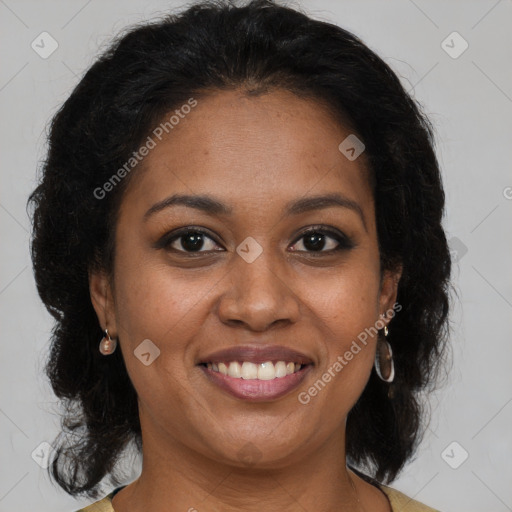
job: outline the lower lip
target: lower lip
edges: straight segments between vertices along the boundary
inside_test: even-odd
[[[263,380],[234,378],[212,370],[200,364],[199,367],[210,381],[233,396],[240,399],[257,402],[275,400],[287,394],[297,387],[298,387],[313,366],[309,364],[304,366],[298,371],[292,374],[282,377],[275,378],[271,380]]]

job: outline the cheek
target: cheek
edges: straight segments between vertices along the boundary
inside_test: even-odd
[[[122,351],[129,375],[140,395],[144,396],[144,390],[161,386],[168,389],[169,382],[185,378],[184,361],[192,360],[189,343],[197,334],[204,322],[207,297],[209,288],[203,279],[171,273],[168,265],[137,257],[137,252],[119,251],[119,262],[115,270],[115,292],[116,318]],[[143,353],[150,353],[145,358],[148,365],[144,365]],[[130,258],[122,258],[123,254],[130,254]]]
[[[316,288],[316,292],[309,295],[311,307],[315,307],[314,316],[318,321],[316,332],[322,331],[322,339],[318,346],[320,351],[321,363],[315,378],[299,391],[298,400],[307,407],[311,407],[322,414],[323,422],[322,428],[327,432],[336,427],[347,415],[357,401],[364,389],[372,370],[376,337],[371,329],[378,318],[378,299],[379,283],[378,268],[371,262],[359,258],[360,265],[355,263],[340,270],[321,283],[323,286]]]
[[[324,341],[322,345],[324,363],[321,371],[336,375],[336,381],[343,381],[343,392],[347,391],[353,384],[354,394],[361,393],[373,364],[373,353],[377,339],[375,324],[379,317],[378,297],[379,291],[379,282],[378,269],[372,270],[372,265],[367,263],[360,266],[353,266],[345,272],[340,272],[324,282],[324,286],[316,288],[315,292],[309,294],[311,306],[315,308],[315,315],[323,324]]]
[[[168,344],[170,340],[179,343],[179,332],[182,325],[187,320],[188,316],[200,299],[206,292],[203,280],[190,275],[190,271],[171,271],[170,267],[163,257],[152,249],[142,235],[138,238],[125,227],[131,223],[126,222],[119,227],[116,251],[115,276],[115,293],[116,315],[126,340],[131,345],[138,343],[147,338],[153,340],[158,346]]]
[[[120,331],[120,343],[127,371],[139,398],[141,407],[147,407],[151,410],[172,411],[183,409],[190,399],[188,388],[183,384],[187,381],[189,369],[186,361],[193,361],[189,341],[195,338],[205,320],[200,298],[206,293],[204,287],[192,282],[169,277],[169,272],[160,267],[148,266],[139,268],[136,272],[118,274],[120,286],[116,288],[117,318],[122,327]],[[165,420],[170,426],[174,420],[165,414]]]
[[[355,264],[342,268],[320,280],[316,279],[315,286],[309,288],[306,296],[315,310],[315,314],[324,320],[333,333],[344,334],[340,338],[345,340],[347,336],[356,336],[364,328],[375,323],[378,318],[379,310],[379,280],[378,269],[370,262],[363,261],[359,264]]]
[[[155,341],[166,342],[167,338],[171,335],[170,331],[178,329],[198,302],[202,291],[201,287],[194,287],[192,282],[186,283],[176,279],[170,279],[168,275],[156,268],[147,268],[138,270],[137,274],[125,279],[121,286],[116,289],[117,315],[131,340],[140,337],[154,337]]]

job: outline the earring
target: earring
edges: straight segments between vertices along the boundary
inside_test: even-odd
[[[99,350],[101,354],[105,355],[109,355],[112,354],[115,350],[117,346],[117,340],[111,338],[108,332],[108,329],[105,329],[105,335],[100,342],[99,346]]]
[[[394,368],[393,355],[391,346],[386,339],[380,339],[377,344],[377,348],[375,356],[375,370],[380,379],[389,383],[393,382],[395,373]],[[388,334],[388,329],[385,325],[383,329],[385,338]]]

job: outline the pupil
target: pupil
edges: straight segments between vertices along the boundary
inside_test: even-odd
[[[187,250],[191,251],[195,251],[201,249],[204,242],[201,234],[194,233],[190,233],[183,237],[182,246]]]
[[[304,240],[304,246],[309,250],[320,250],[324,248],[325,242],[323,234],[315,233],[306,236]]]

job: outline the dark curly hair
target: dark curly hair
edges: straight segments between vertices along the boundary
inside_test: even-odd
[[[350,128],[364,143],[375,204],[381,269],[403,268],[396,299],[403,308],[393,319],[388,340],[393,348],[397,371],[392,389],[372,372],[364,391],[347,418],[347,459],[379,481],[391,482],[416,450],[425,428],[422,392],[433,387],[445,358],[449,328],[450,254],[442,224],[445,198],[434,148],[434,129],[418,103],[409,96],[390,67],[353,34],[331,23],[314,20],[297,10],[264,0],[236,6],[228,0],[199,3],[178,14],[170,14],[156,21],[133,27],[118,37],[85,74],[51,122],[48,150],[39,184],[29,198],[33,219],[32,257],[39,296],[55,319],[49,356],[44,370],[63,406],[62,431],[54,443],[55,453],[48,472],[67,493],[97,498],[99,484],[108,474],[115,486],[121,483],[115,471],[119,458],[131,440],[141,450],[141,435],[136,392],[129,378],[120,351],[105,359],[98,351],[98,343],[103,334],[91,302],[88,279],[90,269],[102,269],[112,276],[116,217],[124,191],[137,169],[123,179],[102,201],[95,194],[130,157],[165,115],[192,97],[198,98],[220,90],[241,89],[251,96],[279,89],[325,104],[342,126]]]

